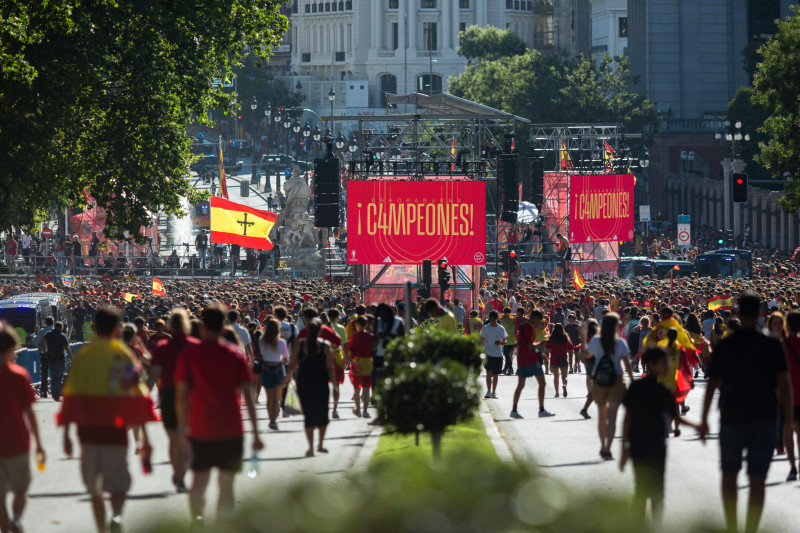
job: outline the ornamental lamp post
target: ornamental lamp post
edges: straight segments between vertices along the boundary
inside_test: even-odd
[[[253,130],[251,140],[252,146],[251,169],[251,184],[257,183],[256,177],[257,173],[256,166],[257,168],[256,157],[256,141],[257,129],[256,112],[258,105],[256,97],[254,96],[251,102],[250,107],[253,113]]]
[[[331,111],[330,112],[330,116],[329,125],[331,130],[333,130],[333,125],[331,124],[333,115],[334,99],[335,101],[336,94],[333,88],[332,86],[327,96],[329,100],[330,104]]]

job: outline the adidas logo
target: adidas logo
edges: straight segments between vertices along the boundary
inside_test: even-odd
[[[392,262],[389,256],[387,256],[383,261],[383,263],[390,263]]]

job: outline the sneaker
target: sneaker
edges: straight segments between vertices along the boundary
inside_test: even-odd
[[[498,397],[496,393],[494,392],[491,393],[491,398],[493,399],[497,399]]]
[[[559,393],[556,389],[555,396],[555,398],[559,398]]]
[[[690,411],[690,407],[685,405],[681,407],[681,415],[685,415]]]
[[[179,481],[175,483],[176,492],[180,494],[186,493],[188,490],[184,482],[183,481]]]
[[[582,409],[579,413],[584,419],[590,419],[591,417],[586,409]]]
[[[797,470],[793,469],[792,469],[787,477],[786,482],[795,481],[798,479],[798,475]]]
[[[332,414],[332,418],[335,419],[339,419],[340,417],[337,410],[333,410]]]
[[[484,397],[484,399],[491,399],[492,397],[492,396],[491,392],[487,392]]]
[[[122,529],[121,518],[118,514],[111,519],[109,526],[109,533],[121,533]]]
[[[278,426],[276,421],[271,421],[268,426],[270,430],[271,429],[274,430],[278,430]]]
[[[674,432],[674,436],[676,437],[680,437],[682,432],[681,431],[680,429],[675,429]]]
[[[367,410],[365,409],[362,414],[363,418],[369,418],[370,416]]]
[[[539,411],[538,416],[541,418],[552,417],[556,415],[553,413],[551,413],[543,409]]]
[[[516,419],[521,419],[524,417],[518,413],[517,410],[512,410],[510,414],[510,417]]]

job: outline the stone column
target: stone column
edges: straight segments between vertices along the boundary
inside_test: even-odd
[[[732,162],[730,158],[726,158],[722,160],[721,164],[723,168],[723,225],[722,229],[726,230],[731,228],[731,198],[730,177],[732,170]]]
[[[460,11],[459,2],[455,0],[453,1],[452,14],[451,37],[451,42],[450,47],[454,49],[458,48],[459,42]]]
[[[458,0],[453,0],[451,1],[445,1],[441,2],[442,7],[441,20],[441,26],[442,30],[441,34],[441,49],[451,48],[451,28],[452,18],[451,14],[452,6]],[[457,4],[454,9],[458,9]]]
[[[408,4],[409,0],[399,0],[398,19],[398,49],[404,49],[407,47],[406,32],[406,19],[408,15]]]
[[[415,51],[417,48],[417,27],[419,24],[417,13],[419,0],[408,0],[408,18],[407,22],[408,30],[408,48],[409,48]],[[416,86],[414,86],[414,91],[416,91]]]

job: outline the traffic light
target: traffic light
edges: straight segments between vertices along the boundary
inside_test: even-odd
[[[731,183],[732,199],[734,203],[744,203],[748,201],[748,191],[747,187],[748,183],[748,175],[745,173],[733,173],[731,177],[732,181]]]
[[[451,275],[448,269],[448,265],[446,260],[443,259],[438,262],[438,282],[442,293],[450,288],[450,283]]]
[[[431,260],[423,260],[422,265],[422,282],[417,290],[418,295],[423,298],[430,298],[430,287],[432,282],[431,277],[431,268],[432,264]]]

